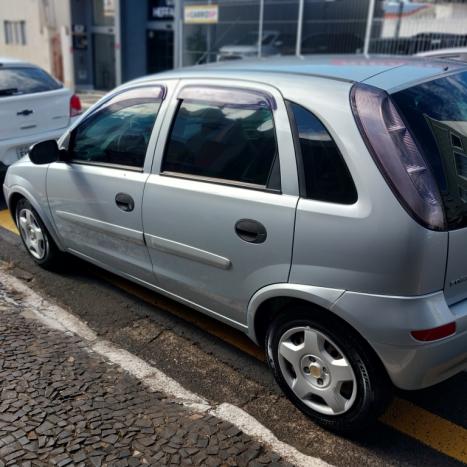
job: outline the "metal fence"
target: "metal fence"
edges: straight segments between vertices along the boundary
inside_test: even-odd
[[[191,23],[183,22],[180,53],[183,65],[247,58],[247,57],[300,54],[352,54],[366,52],[392,54],[410,54],[436,48],[467,46],[467,1],[429,0],[423,2],[403,0],[221,0],[184,0],[183,7],[201,7],[214,4],[218,13],[213,24]],[[369,17],[369,11],[374,13]]]
[[[384,3],[384,15],[380,18],[374,18],[370,52],[390,54],[411,54],[431,50],[467,46],[467,2],[439,1],[426,2],[388,1]]]

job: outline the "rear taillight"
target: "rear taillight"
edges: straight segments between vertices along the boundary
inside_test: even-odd
[[[70,117],[74,117],[80,114],[81,114],[82,110],[81,102],[79,97],[75,94],[71,96],[70,101]]]
[[[385,91],[363,84],[354,84],[351,93],[351,102],[353,111],[358,127],[372,156],[384,177],[403,206],[414,218],[428,228],[435,230],[445,230],[445,221],[440,194],[432,174],[411,134],[389,96]]]

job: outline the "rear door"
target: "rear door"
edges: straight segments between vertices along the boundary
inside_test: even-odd
[[[70,116],[70,102],[71,92],[63,87],[44,71],[34,67],[19,66],[15,67],[0,67],[0,140],[18,138],[39,133],[68,127]]]
[[[277,90],[260,88],[256,85],[204,80],[201,84],[195,81],[182,83],[170,107],[171,118],[165,119],[156,153],[154,167],[145,189],[143,215],[145,236],[160,287],[174,296],[231,323],[245,325],[247,304],[256,291],[270,284],[287,282],[291,262],[295,212],[298,188],[292,137],[285,107]]]
[[[165,92],[163,86],[143,86],[119,93],[89,115],[70,134],[68,153],[69,163],[59,162],[50,165],[47,176],[47,194],[54,221],[65,245],[73,253],[129,276],[153,282],[152,265],[144,241],[141,215],[144,186],[150,170],[156,137],[153,129]]]

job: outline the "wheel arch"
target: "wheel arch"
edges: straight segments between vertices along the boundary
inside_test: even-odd
[[[56,232],[52,221],[50,217],[40,204],[36,200],[34,196],[32,196],[30,192],[23,187],[19,186],[15,186],[10,189],[9,197],[7,201],[10,212],[16,224],[16,206],[21,199],[27,200],[32,206],[38,214],[59,249],[63,251],[62,243]]]
[[[263,288],[256,292],[249,302],[247,314],[248,333],[250,338],[259,345],[262,345],[268,323],[272,321],[276,315],[292,304],[297,303],[304,304],[320,308],[329,312],[332,306],[343,294],[344,290],[302,285],[284,283],[270,285]]]
[[[387,369],[378,353],[370,343],[368,339],[361,333],[347,317],[335,312],[333,306],[345,292],[345,290],[290,284],[276,284],[264,288],[257,292],[251,300],[248,309],[248,333],[250,338],[259,345],[263,346],[267,330],[270,323],[281,313],[287,308],[291,306],[301,306],[305,305],[315,312],[324,313],[355,334],[366,348],[377,360],[388,376]]]

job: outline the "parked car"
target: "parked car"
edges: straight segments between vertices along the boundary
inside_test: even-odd
[[[246,34],[232,44],[221,47],[217,57],[217,61],[225,61],[249,58],[258,56],[258,32],[254,31]],[[288,34],[282,34],[278,31],[263,31],[263,36],[261,50],[261,56],[266,57],[277,55],[291,53],[295,52],[295,45],[293,36]]]
[[[313,34],[306,37],[302,40],[301,55],[311,54],[330,54],[361,53],[363,49],[363,39],[355,34],[346,32],[337,32],[327,33]]]
[[[139,79],[116,89],[82,116],[60,139],[36,144],[28,155],[9,168],[4,186],[5,197],[31,259],[45,267],[60,265],[68,252],[242,330],[267,351],[267,360],[280,387],[296,406],[325,427],[338,431],[355,431],[376,418],[388,404],[393,386],[407,390],[426,388],[467,369],[467,66],[447,61],[407,58],[344,57],[292,58],[236,62],[185,69]]]
[[[34,65],[24,62],[0,57],[0,181],[3,180],[7,167],[27,153],[30,146],[38,141],[59,138],[81,110],[81,105],[78,97],[42,69]]]
[[[381,38],[372,40],[370,46],[370,52],[373,54],[395,54],[412,55],[420,52],[446,48],[461,47],[467,46],[467,35],[461,35],[457,34],[429,32],[430,33],[420,33],[413,36],[394,38]]]
[[[421,57],[440,58],[446,59],[457,60],[467,62],[467,47],[453,47],[455,48],[450,48],[433,50],[416,54],[416,55]]]

